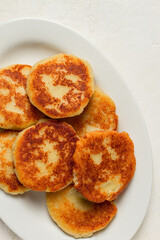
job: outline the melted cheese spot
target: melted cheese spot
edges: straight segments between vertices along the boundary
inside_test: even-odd
[[[24,114],[23,110],[16,106],[16,103],[14,98],[12,97],[10,102],[6,104],[6,108],[5,106],[6,111],[14,112],[15,113],[24,115],[22,114]]]
[[[116,152],[113,148],[110,147],[112,146],[107,146],[107,150],[111,156],[111,159],[114,160],[118,160],[119,157]]]
[[[54,97],[62,100],[64,95],[66,95],[66,94],[70,89],[69,87],[60,85],[54,86],[52,82],[53,82],[53,77],[43,74],[41,79],[43,83],[44,81],[45,85],[47,88],[50,94],[50,95]]]
[[[55,144],[53,143],[51,143],[47,140],[46,140],[42,143],[45,145],[41,146],[41,150],[46,153],[47,153],[48,156],[47,163],[48,164],[54,163],[55,164],[57,163],[59,158],[58,151],[54,148]]]
[[[48,127],[44,127],[39,130],[39,135],[43,137],[43,135],[44,135],[47,128]],[[41,122],[41,120],[37,123],[40,123],[44,121],[42,120]],[[37,136],[35,135],[36,138],[39,138],[38,134]]]
[[[44,162],[40,160],[40,161],[39,160],[35,161],[35,164],[39,171],[39,172],[35,174],[41,178],[43,174],[43,176],[50,174],[50,172],[48,168],[46,167],[46,163],[44,163]]]
[[[0,94],[5,95],[3,96],[7,96],[8,95],[10,91],[8,89],[2,88],[0,90]]]
[[[104,147],[109,147],[106,145],[110,145],[111,141],[112,140],[108,137],[106,137],[103,142]]]
[[[25,91],[24,87],[20,86],[16,88],[15,87],[15,92],[18,93],[20,93],[22,95],[26,95],[26,91]]]
[[[32,67],[27,66],[25,67],[24,67],[19,71],[26,77],[27,77],[29,73],[29,69]]]
[[[85,132],[89,132],[101,130],[100,128],[94,126],[88,125],[86,125],[86,129]]]
[[[116,192],[121,188],[123,184],[120,181],[121,176],[120,175],[116,175],[111,177],[110,178],[107,182],[105,182],[98,186],[97,184],[95,187],[95,188],[99,189],[100,187],[100,190],[103,194],[104,192],[108,194],[115,192]]]
[[[58,152],[55,148],[54,150],[54,144],[49,142],[50,141],[46,140],[44,141],[42,146],[40,146],[40,149],[45,153],[47,153],[47,163],[45,163],[41,160],[37,160],[36,162],[36,166],[39,170],[40,171],[37,175],[41,177],[43,175],[50,175],[53,168],[53,164],[56,164],[57,163],[59,158]],[[37,151],[36,154],[37,156]]]
[[[80,80],[81,80],[79,77],[73,74],[69,74],[71,75],[67,75],[64,77],[68,80],[70,80],[75,83],[79,81]]]
[[[94,163],[95,164],[99,165],[102,161],[102,153],[97,153],[99,154],[90,154],[90,156]]]
[[[40,145],[39,147],[41,151],[42,149],[43,153],[47,153],[47,163],[46,163],[41,160],[36,160],[36,166],[39,170],[39,173],[36,174],[40,177],[43,175],[43,176],[48,175],[50,175],[51,174],[53,169],[53,165],[54,165],[58,162],[59,158],[58,151],[54,148],[55,144],[54,143],[50,143],[48,140],[44,140],[46,141],[43,141],[43,145],[42,146]],[[54,176],[51,176],[52,180],[54,179]],[[37,151],[36,154],[37,156]]]
[[[15,82],[11,79],[13,78],[9,78],[11,77],[5,75],[1,75],[1,79],[5,80],[7,82],[12,85],[15,85]]]

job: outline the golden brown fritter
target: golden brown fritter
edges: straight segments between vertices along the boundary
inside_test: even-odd
[[[74,166],[73,170],[75,187],[89,200],[95,202],[102,202],[106,200],[111,201],[117,198],[120,193],[125,189],[131,180],[134,174],[136,163],[134,152],[134,145],[128,134],[124,132],[120,133],[113,131],[95,131],[87,134],[77,142],[75,151],[73,159],[74,159]]]
[[[89,63],[76,57],[72,55],[66,54],[60,54],[55,56],[48,58],[39,62],[33,66],[30,73],[28,77],[27,86],[27,90],[30,100],[37,108],[48,116],[52,118],[61,118],[74,116],[80,114],[88,103],[94,91],[94,77],[92,69]]]
[[[43,114],[31,104],[26,93],[26,89],[27,77],[29,72],[32,66],[26,65],[17,64],[1,69],[0,72],[0,126],[1,128],[12,129],[23,129],[34,124],[41,118],[42,118]]]
[[[69,185],[68,187],[55,193],[47,193],[46,197],[48,210],[50,215],[54,222],[56,222],[59,227],[67,233],[77,238],[83,237],[87,237],[91,236],[94,232],[98,231],[106,227],[116,214],[117,208],[113,203],[106,201],[102,203],[93,203],[84,198],[81,194],[77,192],[73,185]]]
[[[21,132],[18,136],[15,145],[14,144],[13,156],[16,169],[16,173],[19,180],[23,185],[33,190],[38,191],[49,191],[53,192],[58,190],[64,187],[72,182],[72,175],[73,153],[74,153],[77,139],[78,139],[75,132],[71,126],[65,123],[54,120],[49,120],[47,121],[43,121]]]
[[[0,132],[0,188],[6,192],[13,195],[25,193],[24,192],[28,190],[19,182],[17,178],[14,170],[14,166],[12,156],[12,147],[14,140],[15,142],[16,137],[18,134],[18,132],[9,130],[5,130]]]
[[[117,129],[118,121],[118,117],[115,112],[116,108],[114,103],[112,99],[97,87],[96,87],[93,95],[89,103],[86,107],[81,115],[75,117],[63,119],[66,122],[72,125],[76,132],[79,137],[81,137],[87,133],[92,131],[99,130],[115,130]]]

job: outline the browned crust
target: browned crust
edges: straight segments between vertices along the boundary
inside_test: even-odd
[[[10,129],[22,129],[31,125],[37,122],[37,121],[44,115],[38,111],[30,102],[28,98],[27,94],[23,95],[15,90],[19,87],[22,87],[26,91],[27,76],[26,76],[22,73],[24,68],[25,69],[29,72],[31,68],[31,66],[27,65],[16,64],[2,69],[0,71],[0,89],[5,90],[10,92],[5,96],[6,95],[0,93],[0,116],[5,119],[2,123],[0,120],[0,127]],[[11,102],[12,98],[16,99],[15,100],[16,106],[24,112],[23,114],[18,113],[9,111],[6,110],[6,104],[10,102]],[[12,81],[13,82],[6,81],[5,77],[9,77]]]
[[[81,113],[83,109],[88,103],[93,93],[93,74],[91,68],[87,66],[86,62],[74,56],[66,54],[60,54],[48,59],[44,62],[42,61],[33,66],[33,67],[28,78],[28,82],[27,87],[30,100],[36,107],[48,116],[52,118],[60,118],[77,115]],[[62,86],[66,86],[70,88],[69,92],[64,95],[63,99],[67,103],[61,103],[60,99],[52,96],[48,91],[42,79],[42,74],[44,74],[53,77],[53,86],[61,85]],[[66,76],[71,74],[75,75],[80,79],[75,82],[71,80],[66,78]],[[46,108],[47,104],[55,106],[51,109]]]
[[[38,191],[49,191],[53,192],[58,190],[64,187],[69,184],[72,180],[72,159],[77,139],[78,139],[75,132],[71,126],[65,123],[59,122],[55,120],[48,120],[50,121],[40,123],[25,130],[18,136],[13,153],[16,170],[17,175],[21,183],[27,187],[33,190]],[[58,151],[59,157],[57,164],[51,163],[53,162],[48,162],[48,158],[47,153],[43,151],[40,147],[40,145],[43,145],[45,140],[56,144],[55,149]],[[44,176],[43,174],[39,176],[40,170],[36,164],[37,160],[43,162],[48,172]],[[42,130],[44,130],[44,133],[41,137],[40,132]],[[50,180],[53,175],[54,179]],[[35,155],[35,149],[37,152]]]
[[[93,232],[100,230],[107,226],[116,214],[117,210],[116,206],[110,202],[106,201],[102,203],[93,203],[91,209],[86,211],[82,211],[76,208],[75,208],[74,204],[67,199],[67,194],[69,194],[69,192],[73,187],[73,185],[71,185],[66,188],[62,190],[61,189],[61,193],[57,192],[58,193],[47,193],[46,197],[47,201],[47,205],[49,213],[53,220],[54,221],[58,224],[60,228],[69,234],[74,236],[76,237],[85,236],[89,236],[93,234]],[[59,200],[59,194],[61,194],[61,198]]]
[[[15,173],[9,174],[7,174],[7,168],[12,168],[14,171],[14,165],[13,161],[9,162],[6,159],[5,154],[7,151],[8,150],[12,151],[12,146],[16,138],[16,135],[18,135],[18,132],[14,131],[6,130],[2,132],[0,132],[0,146],[2,143],[4,147],[0,147],[0,166],[1,164],[0,171],[0,188],[4,190],[6,192],[12,194],[24,193],[24,192],[28,190],[19,182]],[[8,139],[9,134],[13,138]]]
[[[74,173],[76,178],[74,178],[75,186],[88,200],[95,202],[102,202],[106,200],[111,201],[117,198],[121,192],[125,189],[131,180],[134,174],[135,170],[136,162],[134,154],[134,145],[128,134],[124,132],[120,133],[113,131],[95,131],[87,134],[77,142],[75,151],[73,159],[74,159]],[[102,183],[107,182],[110,176],[114,176],[120,173],[120,182],[123,184],[119,191],[109,194],[111,195],[103,194],[97,189],[95,189],[95,185],[98,186]],[[109,137],[111,141],[109,144],[116,152],[118,156],[118,160],[112,160],[111,155],[103,145],[102,142]],[[98,165],[94,163],[90,156],[90,153],[95,154],[100,152],[102,153],[102,162]],[[105,173],[105,170],[109,171],[109,173]]]
[[[94,93],[89,103],[84,110],[79,116],[68,118],[62,119],[66,122],[72,125],[76,132],[79,137],[81,137],[87,133],[87,126],[95,127],[99,130],[117,130],[118,122],[118,117],[115,112],[116,111],[116,107],[112,99],[102,91],[96,86],[95,89]]]

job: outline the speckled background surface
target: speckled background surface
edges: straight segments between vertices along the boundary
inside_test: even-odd
[[[160,239],[160,229],[159,225],[160,221],[160,149],[160,109],[159,105],[160,101],[160,22],[160,0],[67,0],[0,0],[0,23],[14,18],[31,17],[37,17],[50,19],[68,26],[79,33],[86,38],[101,50],[119,73],[131,90],[140,107],[146,122],[151,142],[153,155],[153,185],[150,205],[144,221],[139,230],[132,240],[156,240]],[[20,240],[1,220],[0,223],[0,239],[5,240]],[[135,196],[135,200],[138,200],[138,196]]]

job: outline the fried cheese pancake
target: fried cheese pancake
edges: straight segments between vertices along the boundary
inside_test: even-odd
[[[117,129],[118,121],[118,117],[115,112],[116,108],[116,107],[112,99],[96,86],[95,89],[94,93],[89,103],[81,114],[81,115],[71,118],[67,118],[63,120],[70,124],[71,124],[75,130],[78,136],[81,137],[87,133],[87,132],[91,132],[97,130],[115,130]]]
[[[13,195],[25,193],[24,192],[28,190],[18,181],[18,180],[14,170],[14,166],[12,156],[12,146],[18,134],[18,132],[9,130],[5,130],[0,132],[0,188],[6,192]]]
[[[13,149],[13,157],[15,165],[16,171],[17,176],[20,182],[25,186],[33,190],[38,191],[46,191],[53,192],[59,190],[63,188],[72,182],[72,176],[73,154],[74,153],[77,139],[78,139],[75,132],[71,126],[65,123],[54,120],[44,120],[37,124],[22,131],[18,136]]]
[[[89,63],[84,60],[82,60],[75,56],[67,54],[60,54],[48,58],[41,61],[35,64],[32,68],[30,73],[28,77],[27,86],[27,90],[30,100],[37,108],[48,116],[52,118],[61,118],[75,116],[80,114],[88,103],[94,91],[94,77],[92,69]]]
[[[128,134],[124,132],[120,133],[113,131],[95,131],[87,134],[77,142],[76,147],[75,153],[73,158],[74,162],[73,174],[75,187],[89,200],[95,202],[102,202],[106,200],[111,201],[117,198],[120,193],[125,189],[131,180],[134,174],[135,170],[136,162],[134,154],[134,145]]]
[[[23,129],[36,123],[43,116],[42,113],[31,104],[27,95],[26,92],[27,77],[29,72],[31,68],[31,66],[27,65],[16,64],[16,65],[9,66],[0,70],[0,122],[0,126],[1,128],[12,129]]]
[[[57,224],[62,230],[76,238],[85,237],[89,237],[95,232],[100,230],[106,227],[116,214],[117,208],[113,203],[106,201],[102,203],[94,203],[89,201],[83,197],[80,193],[76,191],[72,184],[65,188],[55,193],[47,193],[46,196],[48,210],[51,217]]]

